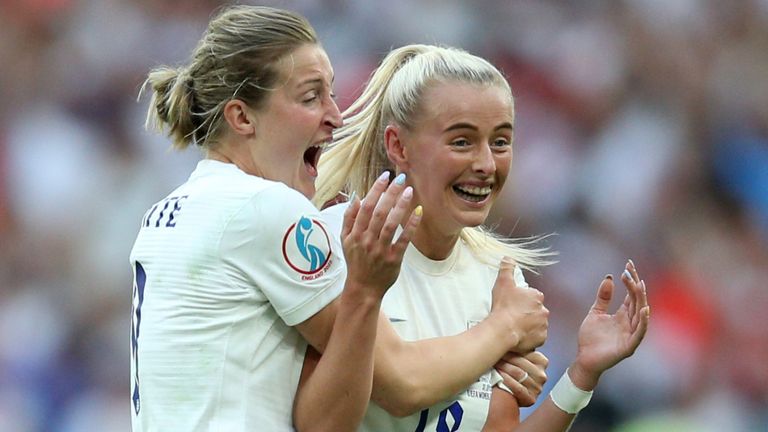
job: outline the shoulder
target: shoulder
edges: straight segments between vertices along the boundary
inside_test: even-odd
[[[344,214],[349,206],[348,201],[343,203],[337,204],[322,210],[321,213],[323,219],[327,225],[331,234],[339,238],[341,234],[343,224]]]

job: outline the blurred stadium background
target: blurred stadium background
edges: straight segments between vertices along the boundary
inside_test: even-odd
[[[502,232],[520,236],[556,232],[550,244],[560,252],[558,264],[529,279],[545,293],[552,312],[550,338],[542,351],[550,357],[551,386],[573,356],[577,326],[591,303],[597,283],[606,272],[619,273],[626,258],[633,257],[648,284],[653,313],[650,334],[635,356],[606,374],[589,408],[581,415],[572,431],[768,431],[768,102],[768,1],[764,0],[507,0],[429,0],[407,1],[298,0],[269,3],[305,13],[317,29],[334,64],[340,105],[347,106],[373,67],[390,48],[415,41],[454,45],[491,59],[509,75],[517,102],[517,137],[510,184],[492,219]],[[207,0],[1,0],[0,7],[0,427],[1,431],[104,432],[129,430],[129,315],[132,279],[127,259],[142,214],[149,205],[185,179],[200,155],[193,150],[176,155],[163,137],[145,132],[142,127],[147,100],[135,101],[141,83],[150,66],[184,61],[220,2]]]

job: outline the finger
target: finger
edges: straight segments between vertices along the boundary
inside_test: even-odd
[[[545,368],[549,365],[549,359],[542,353],[538,351],[533,351],[523,356],[533,364],[541,366]]]
[[[610,274],[605,276],[598,289],[596,299],[592,307],[593,311],[601,313],[607,313],[612,298],[614,286],[613,278]]]
[[[405,173],[400,173],[389,185],[386,190],[381,196],[373,212],[373,216],[369,224],[369,231],[373,234],[375,234],[377,238],[381,237],[383,228],[391,212],[395,206],[401,194],[405,188]],[[388,247],[394,233],[393,230],[389,237],[389,242],[386,246]]]
[[[622,279],[627,289],[630,300],[628,312],[632,329],[636,329],[638,310],[638,303],[642,294],[642,290],[639,282],[635,282],[634,277],[630,274],[629,270],[625,270],[622,275]]]
[[[536,391],[540,391],[544,384],[547,380],[547,376],[545,370],[548,360],[544,355],[539,353],[535,356],[536,350],[523,356],[513,353],[508,353],[503,356],[501,361],[496,365],[506,370],[510,375],[518,377],[518,381],[527,386],[532,390]],[[523,371],[526,375],[527,380],[522,379],[517,371]],[[539,363],[534,363],[531,358],[535,359]],[[527,382],[529,380],[532,382]]]
[[[636,284],[640,282],[640,280],[637,269],[632,259],[628,259],[628,261],[625,267],[628,271],[629,270],[633,280]]]
[[[639,316],[640,314],[639,324],[630,337],[629,345],[631,349],[627,356],[632,355],[641,342],[645,335],[647,331],[650,317],[650,306],[646,306],[640,309]]]
[[[352,233],[361,234],[368,229],[373,212],[376,207],[382,193],[386,190],[389,177],[389,172],[385,170],[374,183],[366,196],[363,200],[352,230]]]
[[[503,382],[513,393],[518,401],[518,404],[522,407],[532,406],[536,402],[536,397],[530,393],[526,386],[522,384],[513,376],[502,370],[497,369],[503,380]]]
[[[416,231],[417,228],[422,218],[423,212],[422,207],[419,205],[414,209],[405,225],[403,230],[398,238],[392,246],[392,252],[399,257],[403,256],[408,245]]]
[[[342,239],[347,237],[351,232],[360,209],[360,202],[353,191],[353,193],[350,199],[349,204],[343,215]]]
[[[381,242],[387,247],[391,245],[395,233],[398,227],[402,225],[405,226],[405,219],[409,212],[413,195],[413,188],[408,185],[396,199],[394,207],[389,211],[379,237]]]

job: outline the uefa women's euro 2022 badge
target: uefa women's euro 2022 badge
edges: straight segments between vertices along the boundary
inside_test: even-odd
[[[324,226],[317,220],[302,216],[298,221],[290,226],[283,238],[282,245],[283,258],[290,267],[301,275],[302,280],[312,280],[322,276],[330,263],[332,253],[330,239]]]

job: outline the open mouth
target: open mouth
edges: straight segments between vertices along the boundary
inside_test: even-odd
[[[492,186],[486,186],[480,187],[476,186],[472,186],[454,185],[452,188],[455,193],[461,198],[467,201],[477,203],[481,202],[487,199],[490,195],[492,190]]]
[[[318,173],[317,168],[320,156],[322,152],[322,146],[318,145],[308,148],[304,153],[303,158],[305,166],[307,170],[312,177],[317,177]]]

